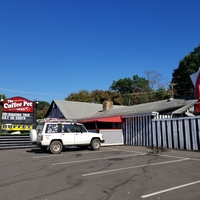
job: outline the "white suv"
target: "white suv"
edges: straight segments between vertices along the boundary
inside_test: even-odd
[[[99,149],[101,145],[104,141],[103,135],[98,133],[88,132],[84,125],[76,122],[63,120],[64,121],[58,120],[44,120],[37,125],[36,129],[31,130],[30,133],[30,140],[33,144],[37,144],[41,149],[45,151],[49,151],[54,154],[58,154],[59,153],[63,150],[64,146],[76,146],[84,148],[86,148],[90,146],[93,150],[99,150]]]

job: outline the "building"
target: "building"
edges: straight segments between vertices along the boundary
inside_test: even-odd
[[[54,100],[51,104],[46,114],[45,118],[50,118],[73,119],[84,124],[87,128],[89,130],[103,133],[105,138],[105,145],[112,145],[127,144],[148,146],[152,146],[153,142],[152,138],[150,135],[152,131],[152,119],[164,119],[181,117],[186,116],[190,116],[194,115],[193,110],[194,106],[198,101],[194,99],[190,100],[182,99],[169,99],[160,101],[128,106],[120,106],[114,105],[109,101],[104,102],[104,105],[100,104],[68,101]]]

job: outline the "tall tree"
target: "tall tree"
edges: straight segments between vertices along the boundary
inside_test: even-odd
[[[102,103],[106,100],[111,100],[111,98],[108,93],[102,90],[95,90],[91,92],[92,99],[94,103]]]
[[[106,100],[110,100],[112,101],[114,105],[123,105],[123,101],[122,97],[119,93],[111,91],[112,90],[105,90],[107,91],[99,90],[95,90],[91,92],[91,95],[93,99],[93,102],[98,103],[102,103]]]
[[[80,90],[79,93],[71,93],[70,96],[69,94],[67,98],[64,99],[70,101],[87,102],[93,102],[93,99],[90,92],[87,90]]]
[[[154,91],[150,88],[149,83],[149,82],[146,78],[142,77],[137,76],[139,75],[134,75],[133,78],[133,92],[132,103],[130,104],[138,104],[143,103],[150,102],[152,98],[152,91]]]
[[[110,89],[115,91],[121,94],[125,105],[130,105],[147,102],[149,101],[149,93],[151,92],[151,88],[149,86],[149,82],[146,78],[142,77],[137,76],[139,75],[135,75],[131,78],[133,79],[129,78],[120,79],[117,81],[113,81],[112,86],[111,84]]]
[[[38,101],[37,108],[37,119],[43,119],[50,105],[48,102],[44,101]]]
[[[119,79],[118,81],[113,81],[112,86],[111,84],[110,89],[115,91],[121,94],[124,102],[124,105],[131,105],[149,102],[165,99],[167,96],[168,98],[168,93],[164,87],[164,84],[161,83],[162,77],[162,75],[154,71],[146,71],[146,74],[147,78],[143,77],[139,77],[138,75],[133,75],[132,79],[130,78]]]
[[[172,75],[172,81],[171,81],[174,85],[173,90],[174,88],[174,96],[177,97],[193,97],[194,95],[194,87],[190,78],[190,75],[193,73],[197,72],[200,66],[200,44],[198,47],[194,48],[194,50],[189,54],[184,57],[184,59],[179,62],[179,65],[177,69],[175,69]]]
[[[121,94],[128,94],[132,93],[133,89],[133,80],[130,78],[122,78],[124,79],[120,79],[116,81],[113,81],[113,82],[109,89],[111,89],[113,91],[117,92]]]
[[[80,93],[71,93],[65,100],[73,101],[84,102],[88,102],[93,103],[91,102],[98,103],[102,104],[105,100],[109,100],[113,101],[113,104],[116,105],[123,105],[123,100],[120,94],[119,93],[108,90],[105,91],[101,90],[95,90],[91,92],[90,92],[86,90],[82,90],[78,92]]]
[[[142,77],[137,76],[139,75],[134,75],[132,80],[133,84],[132,83],[133,87],[133,91],[136,92],[144,92],[142,93],[146,92],[150,92],[151,90],[150,85],[149,87],[149,82],[146,78]]]

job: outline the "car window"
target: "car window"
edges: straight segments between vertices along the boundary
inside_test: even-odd
[[[46,129],[46,133],[58,133],[58,124],[48,124]]]
[[[87,132],[86,128],[82,125],[77,125],[75,126],[76,128],[76,132],[83,132],[81,133],[86,132]]]
[[[42,133],[43,127],[44,127],[44,123],[41,123],[37,125],[36,129],[37,133]]]
[[[62,124],[62,129],[61,127],[62,132],[67,133],[75,132],[74,125],[72,124]]]

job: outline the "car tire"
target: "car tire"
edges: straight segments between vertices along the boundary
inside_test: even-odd
[[[91,148],[94,150],[99,150],[101,145],[101,143],[99,139],[92,139],[91,144]]]
[[[37,139],[37,131],[35,129],[31,129],[33,130],[30,130],[30,141],[32,144],[36,143]]]
[[[60,141],[56,140],[54,141],[52,141],[50,145],[50,152],[53,154],[58,154],[62,151],[63,147],[63,145]]]

